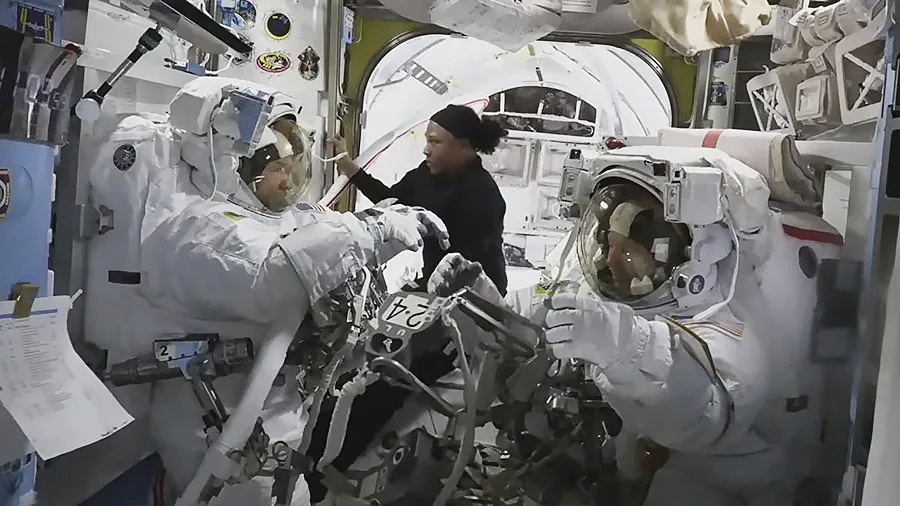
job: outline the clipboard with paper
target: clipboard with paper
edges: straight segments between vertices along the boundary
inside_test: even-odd
[[[78,355],[71,343],[67,329],[67,318],[71,300],[67,295],[33,299],[23,314],[23,301],[0,301],[0,400],[5,412],[0,413],[0,425],[10,425],[10,416],[26,441],[19,440],[19,444],[2,446],[17,455],[6,455],[6,450],[0,457],[18,458],[33,448],[43,460],[47,460],[88,445],[105,438],[131,423],[133,419]],[[16,430],[4,434],[16,434]]]

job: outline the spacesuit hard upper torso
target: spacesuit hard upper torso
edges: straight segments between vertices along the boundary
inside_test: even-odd
[[[812,473],[822,425],[822,371],[807,360],[816,296],[816,264],[820,259],[837,257],[842,237],[822,219],[808,214],[771,211],[765,231],[741,254],[735,294],[728,304],[710,317],[695,321],[687,317],[699,311],[677,311],[656,321],[666,322],[664,327],[653,327],[659,334],[633,364],[620,371],[610,370],[593,376],[624,421],[624,434],[620,436],[618,460],[626,475],[635,473],[634,436],[643,436],[671,450],[667,464],[656,472],[646,506],[705,505],[791,505],[796,486]],[[711,384],[709,371],[693,357],[702,354],[705,346],[727,396]],[[719,281],[732,279],[735,254],[720,262]],[[720,301],[728,287],[721,284],[713,293]]]

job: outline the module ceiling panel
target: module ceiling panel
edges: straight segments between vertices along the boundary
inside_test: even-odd
[[[628,5],[620,0],[599,0],[597,14],[564,13],[561,31],[578,32],[602,35],[617,35],[633,32],[639,29],[631,20],[628,14]],[[423,23],[430,23],[429,8],[432,2],[425,0],[412,1],[408,0],[355,0],[353,4],[362,8],[389,9],[400,16],[415,21]]]

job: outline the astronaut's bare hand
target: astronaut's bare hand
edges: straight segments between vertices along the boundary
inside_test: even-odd
[[[351,177],[360,169],[353,161],[348,153],[346,141],[342,137],[336,136],[327,139],[326,142],[333,150],[334,156],[342,156],[335,161],[338,171],[342,174],[348,177]]]
[[[427,291],[438,296],[447,297],[466,287],[472,287],[483,273],[482,265],[477,262],[471,262],[458,253],[448,253],[439,263],[427,282]]]
[[[347,152],[346,140],[339,136],[335,136],[327,139],[326,143],[333,148],[335,154]]]

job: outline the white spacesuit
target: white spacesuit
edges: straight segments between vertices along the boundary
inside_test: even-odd
[[[842,237],[822,219],[809,214],[769,209],[767,180],[748,166],[716,149],[657,147],[627,148],[603,155],[591,177],[592,194],[574,233],[585,283],[574,293],[560,293],[547,299],[546,340],[556,358],[581,360],[592,364],[590,375],[623,421],[623,434],[617,438],[617,458],[622,475],[635,479],[651,470],[640,468],[638,437],[668,448],[668,461],[655,472],[644,506],[791,506],[799,483],[811,474],[821,428],[821,372],[806,360],[816,299],[816,273],[819,259],[836,257]],[[449,263],[436,270],[430,288],[454,273]]]
[[[362,218],[309,206],[295,207],[312,175],[308,135],[295,121],[300,107],[292,98],[248,82],[215,78],[197,78],[178,92],[170,107],[169,125],[137,117],[123,121],[107,145],[98,148],[98,156],[111,156],[96,163],[92,175],[92,201],[114,211],[115,227],[91,242],[89,294],[87,316],[88,338],[109,351],[110,364],[149,353],[154,339],[196,333],[217,333],[223,338],[251,337],[258,345],[271,323],[285,312],[305,313],[311,305],[348,280],[366,265],[382,262],[404,249],[418,249],[425,233],[446,242],[446,231],[439,219],[424,211],[395,205]],[[137,419],[147,414],[153,450],[160,452],[173,489],[180,494],[194,475],[207,448],[201,409],[187,381],[175,380],[113,390]],[[295,379],[289,377],[281,386],[273,387],[260,415],[269,438],[296,447],[306,421]],[[250,506],[271,503],[271,479],[256,478],[224,489],[210,504]],[[234,375],[216,380],[215,388],[229,413],[243,394],[245,375]],[[298,486],[291,504],[308,504],[305,487]]]

